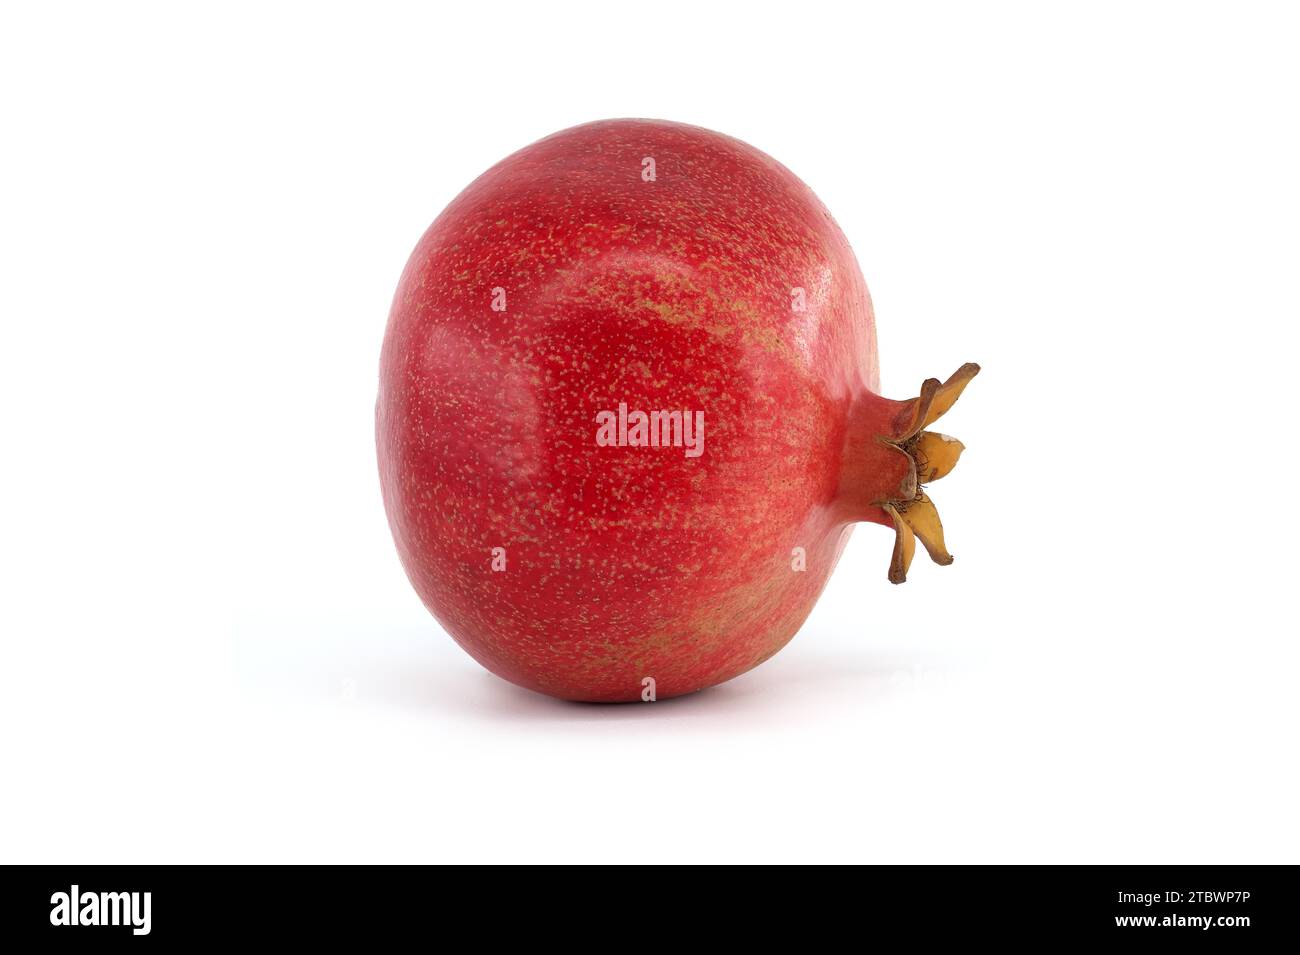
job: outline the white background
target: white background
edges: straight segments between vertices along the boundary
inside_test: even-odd
[[[1298,862],[1295,406],[1298,235],[1297,26],[1286,7],[1255,4],[908,5],[604,3],[576,5],[7,5],[0,19],[0,456],[0,776],[0,860],[32,862],[309,861],[752,861]],[[899,399],[972,359],[985,368],[943,426],[969,446],[959,470],[935,489],[957,563],[940,569],[919,556],[906,586],[885,583],[891,532],[861,527],[814,614],[790,646],[756,671],[694,698],[618,707],[579,706],[532,695],[483,672],[429,618],[402,574],[381,511],[372,436],[378,353],[393,287],[417,236],[462,187],[505,154],[559,128],[611,116],[656,116],[717,128],[771,153],[811,184],[851,239],[876,300],[885,394]]]

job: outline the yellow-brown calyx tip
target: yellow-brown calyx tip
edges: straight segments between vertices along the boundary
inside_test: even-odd
[[[912,456],[916,466],[918,483],[927,484],[946,476],[956,465],[964,446],[959,440],[937,432],[920,432],[913,441]]]
[[[891,583],[899,584],[905,582],[907,573],[915,553],[915,536],[910,526],[905,522],[896,508],[889,503],[881,506],[893,521],[896,532],[896,538],[889,569],[889,579]]]
[[[910,402],[910,423],[894,442],[901,444],[917,435],[936,421],[952,407],[967,385],[980,371],[979,365],[967,362],[943,383],[935,379],[928,379],[922,384],[919,397]]]
[[[978,364],[966,363],[944,383],[930,378],[922,384],[920,395],[910,403],[908,418],[900,436],[885,439],[906,454],[913,464],[914,480],[905,480],[900,489],[905,497],[878,503],[891,519],[897,534],[889,571],[889,580],[893,583],[903,583],[915,552],[915,543],[918,537],[932,560],[941,565],[951,564],[954,558],[947,552],[941,523],[937,510],[921,485],[940,479],[952,471],[965,447],[960,442],[943,434],[924,430],[952,407],[968,383],[980,370]]]

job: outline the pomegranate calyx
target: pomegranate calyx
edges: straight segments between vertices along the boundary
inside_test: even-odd
[[[882,501],[879,505],[891,519],[897,533],[889,570],[889,580],[893,583],[904,582],[915,552],[915,543],[918,537],[933,561],[943,566],[954,562],[945,545],[942,525],[936,508],[922,486],[945,476],[954,468],[964,448],[961,442],[944,434],[924,430],[952,407],[968,383],[980,370],[978,364],[966,363],[944,383],[929,378],[922,384],[920,395],[907,404],[899,416],[903,421],[901,433],[888,442],[906,454],[913,465],[912,480],[903,482],[899,499]]]

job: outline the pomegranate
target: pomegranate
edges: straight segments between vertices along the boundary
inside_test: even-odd
[[[667,698],[721,683],[763,662],[793,638],[826,584],[855,522],[872,521],[895,530],[888,580],[904,581],[918,539],[937,563],[950,564],[937,511],[921,486],[950,472],[963,446],[927,428],[952,405],[979,367],[966,364],[944,383],[928,379],[908,401],[881,398],[872,304],[854,255],[830,214],[802,182],[770,157],[740,141],[700,128],[662,121],[618,120],[587,124],[541,139],[490,168],[453,201],[418,242],[397,287],[382,352],[377,413],[378,463],[387,515],[403,565],[423,602],[463,648],[492,673],[541,693],[584,702]]]

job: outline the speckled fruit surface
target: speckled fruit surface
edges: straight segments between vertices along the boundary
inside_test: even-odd
[[[922,416],[918,402],[879,399],[875,331],[869,294],[849,245],[825,208],[802,182],[770,157],[739,141],[704,129],[661,121],[619,120],[587,124],[546,137],[495,165],[460,194],[423,235],[400,278],[382,351],[377,431],[381,484],[389,521],[404,568],[426,606],[466,651],[498,676],[543,693],[574,700],[618,701],[681,695],[733,678],[778,652],[803,623],[832,571],[855,520],[900,526],[897,513],[917,496],[915,457],[900,447]],[[667,438],[657,446],[598,440],[599,423],[619,413],[625,411],[703,413],[701,454]]]

